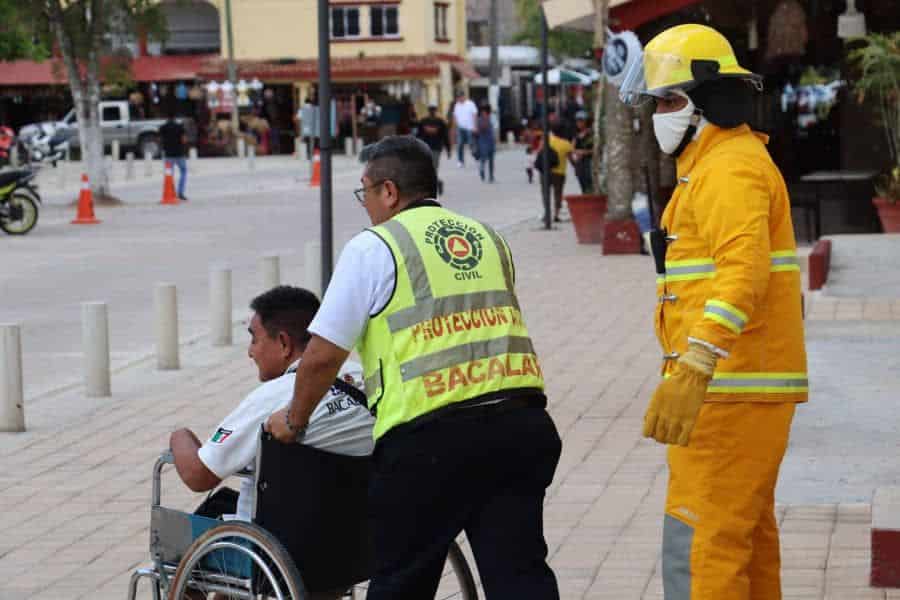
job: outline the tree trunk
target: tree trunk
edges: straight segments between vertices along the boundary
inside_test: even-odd
[[[603,119],[604,111],[604,98],[606,85],[604,76],[594,85],[593,136],[594,141],[591,170],[595,193],[607,194],[606,167],[606,148],[605,144],[606,134],[604,127],[605,123]],[[594,26],[594,48],[602,50],[605,44],[605,36],[608,14],[608,0],[594,0],[595,17]],[[597,67],[603,73],[602,64]]]
[[[92,192],[98,200],[106,200],[110,195],[108,177],[104,160],[104,145],[99,116],[100,86],[98,79],[89,75],[86,82],[87,93],[85,94],[86,100],[83,104],[83,110],[86,114],[83,122],[79,114],[79,132],[82,151],[82,160],[85,165],[88,175]]]
[[[634,138],[632,131],[632,109],[618,100],[616,87],[608,83],[604,85],[606,100],[605,122],[606,138],[608,204],[607,220],[624,220],[632,217],[631,204],[633,194],[632,165]]]
[[[102,19],[102,2],[94,0],[86,4],[85,20],[93,38],[84,67],[83,76],[71,34],[67,31],[60,0],[52,0],[47,3],[49,23],[59,45],[69,81],[78,121],[78,130],[83,162],[95,200],[110,200],[108,178],[103,157],[104,148],[99,116],[100,87],[98,54],[102,43],[102,27],[96,24],[95,19]]]

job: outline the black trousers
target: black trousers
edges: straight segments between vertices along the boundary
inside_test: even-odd
[[[561,452],[561,441],[549,414],[541,407],[522,407],[505,411],[485,412],[478,408],[457,410],[411,431],[388,435],[375,446],[375,468],[369,498],[374,525],[376,565],[367,600],[423,600],[434,598],[450,543],[464,530],[471,545],[487,599],[559,600],[556,578],[546,562],[547,548],[543,533],[543,501],[546,487],[551,483]]]

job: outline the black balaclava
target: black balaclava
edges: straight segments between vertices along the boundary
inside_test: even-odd
[[[722,128],[727,129],[733,128],[745,123],[751,125],[753,118],[753,101],[754,89],[744,80],[736,78],[722,78],[705,82],[686,92],[696,107],[701,110],[704,117],[710,122]]]

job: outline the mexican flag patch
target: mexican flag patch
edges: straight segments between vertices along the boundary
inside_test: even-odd
[[[232,430],[228,430],[220,427],[211,437],[210,440],[213,443],[223,443],[233,432]]]

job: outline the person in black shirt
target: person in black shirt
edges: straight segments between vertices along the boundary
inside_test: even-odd
[[[451,156],[451,144],[449,134],[449,128],[446,121],[437,114],[438,108],[435,103],[430,103],[428,107],[428,116],[419,121],[418,126],[417,137],[423,141],[431,150],[435,171],[439,173],[441,151],[445,150],[449,159]],[[443,195],[443,184],[442,179],[438,178],[437,187],[438,195]]]
[[[592,176],[592,165],[594,149],[594,140],[587,113],[583,111],[578,111],[575,116],[576,132],[573,142],[574,148],[572,155],[576,174],[583,194],[593,193]]]
[[[187,139],[184,127],[176,121],[174,111],[168,111],[167,120],[159,129],[165,159],[172,163],[179,171],[179,178],[177,188],[177,197],[183,201],[187,200],[184,194],[187,176],[187,164],[185,159]]]

